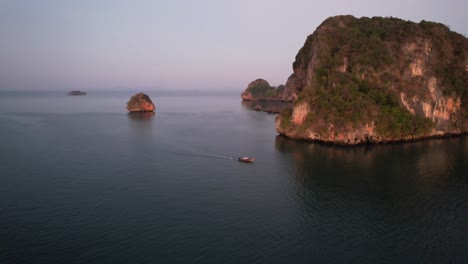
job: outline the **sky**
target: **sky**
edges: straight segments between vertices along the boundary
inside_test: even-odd
[[[328,17],[340,15],[396,17],[417,22],[424,20],[439,22],[445,24],[458,33],[468,36],[468,0],[395,0],[391,1],[369,0],[344,1],[332,0],[321,1],[305,0],[196,0],[173,0],[169,1],[129,0],[0,0],[0,90],[134,90],[175,90],[240,91],[246,88],[249,82],[259,78],[265,79],[275,86],[285,83],[292,71],[292,66],[295,56],[307,37]]]

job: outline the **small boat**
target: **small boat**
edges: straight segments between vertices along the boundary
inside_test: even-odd
[[[256,158],[243,157],[239,157],[238,160],[238,161],[248,163],[252,163],[254,162]]]

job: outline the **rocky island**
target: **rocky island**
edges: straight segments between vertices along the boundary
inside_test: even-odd
[[[87,93],[83,91],[75,90],[68,92],[67,95],[74,96],[80,96],[87,95]]]
[[[247,101],[279,101],[283,100],[283,95],[285,87],[283,84],[277,87],[272,87],[265,79],[259,79],[252,81],[248,86],[242,93],[241,96],[242,100]]]
[[[243,106],[256,111],[263,111],[269,113],[278,113],[285,109],[290,109],[291,107],[292,98],[285,96],[286,88],[283,84],[277,87],[270,86],[270,85],[266,80],[262,79],[258,79],[251,82],[246,89],[242,92],[241,97],[243,101]]]
[[[335,16],[327,19],[307,38],[304,45],[297,54],[293,66],[293,73],[287,82],[285,88],[294,101],[292,109],[282,111],[276,118],[276,129],[280,134],[292,138],[351,145],[369,142],[375,143],[384,142],[406,141],[438,136],[463,134],[468,132],[468,40],[462,35],[452,31],[447,26],[438,23],[423,21],[416,23],[395,18],[365,17],[359,19],[352,16]]]
[[[155,106],[149,96],[143,93],[139,93],[134,95],[133,95],[129,101],[127,103],[127,109],[130,113],[134,113],[139,112],[137,113],[146,112],[154,112],[155,110]]]

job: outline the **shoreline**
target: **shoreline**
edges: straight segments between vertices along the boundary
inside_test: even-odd
[[[425,136],[409,139],[387,140],[378,141],[374,141],[370,140],[353,144],[349,143],[335,141],[331,141],[316,139],[311,139],[295,137],[291,137],[286,135],[282,133],[278,133],[278,136],[297,141],[301,142],[305,142],[324,145],[337,146],[349,148],[360,146],[365,146],[388,145],[393,145],[404,144],[439,139],[441,140],[451,138],[462,138],[468,135],[468,131],[461,133],[457,134],[453,133],[449,133],[441,135],[437,135]]]

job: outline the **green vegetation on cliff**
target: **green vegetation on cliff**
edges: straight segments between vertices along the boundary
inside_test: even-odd
[[[284,109],[279,113],[279,117],[280,117],[282,121],[281,124],[281,128],[284,130],[290,129],[289,128],[291,124],[292,110],[293,109]]]
[[[248,88],[248,90],[253,96],[258,97],[267,97],[265,98],[272,97],[276,97],[277,95],[276,89],[272,87],[267,83],[260,83],[258,84]]]
[[[272,87],[266,80],[262,79],[258,79],[251,82],[241,95],[244,100],[281,100],[285,87],[281,85],[277,87]]]
[[[401,103],[400,94],[410,95],[420,98],[427,96],[427,80],[431,77],[436,78],[444,96],[462,97],[461,107],[465,113],[468,100],[468,76],[466,72],[466,39],[461,35],[451,31],[443,24],[424,21],[415,23],[395,18],[385,18],[379,17],[358,19],[351,16],[340,16],[327,19],[318,28],[315,33],[309,36],[297,55],[293,66],[295,74],[302,72],[307,79],[294,105],[307,101],[312,113],[306,119],[317,130],[325,124],[332,124],[337,130],[359,127],[374,121],[378,133],[384,137],[397,138],[409,136],[420,136],[429,132],[434,126],[431,120],[418,113],[412,113]],[[415,68],[414,73],[411,67]]]

